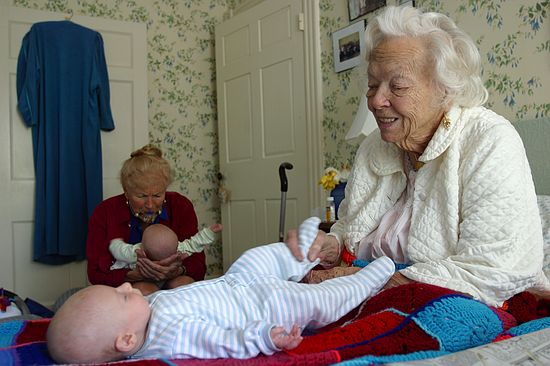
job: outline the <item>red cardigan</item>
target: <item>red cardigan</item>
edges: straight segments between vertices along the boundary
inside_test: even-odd
[[[118,286],[122,284],[129,269],[109,270],[115,260],[109,250],[110,241],[115,238],[121,238],[128,243],[130,231],[130,214],[124,194],[105,199],[94,210],[89,222],[86,250],[88,263],[87,267],[88,281],[93,284],[102,284],[112,286]],[[165,197],[166,201],[165,205],[168,217],[167,221],[161,219],[160,223],[169,227],[177,234],[179,241],[189,238],[198,232],[198,220],[191,201],[177,192],[166,192]],[[206,264],[204,252],[192,254],[181,262],[186,267],[186,274],[196,280],[203,280],[206,272]]]

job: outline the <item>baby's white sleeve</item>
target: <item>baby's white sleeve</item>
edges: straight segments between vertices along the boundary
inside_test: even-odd
[[[215,239],[215,233],[209,228],[204,228],[196,234],[190,238],[179,242],[178,247],[178,251],[189,254],[196,253],[200,252],[204,250],[205,246],[209,245],[213,243]]]
[[[123,261],[132,264],[137,262],[137,256],[135,252],[136,249],[141,248],[141,243],[134,244],[130,244],[126,243],[120,239],[113,239],[110,243],[109,248],[110,252],[116,260]]]

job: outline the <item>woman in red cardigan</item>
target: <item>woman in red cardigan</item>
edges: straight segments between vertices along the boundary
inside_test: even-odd
[[[115,261],[109,250],[110,240],[119,238],[128,243],[135,244],[141,242],[143,230],[149,225],[159,223],[170,227],[177,235],[179,241],[186,240],[198,232],[198,221],[191,201],[177,192],[167,192],[166,190],[171,181],[171,170],[169,164],[162,156],[161,150],[151,145],[147,145],[132,153],[130,158],[124,162],[120,178],[124,193],[105,200],[95,208],[89,223],[87,243],[88,277],[90,283],[118,286],[125,282],[131,282],[134,288],[140,289],[144,295],[162,288],[164,281],[176,278],[181,285],[204,279],[206,268],[204,251],[188,256],[178,253],[160,261],[150,261],[142,250],[137,250],[138,260],[135,268],[112,269],[111,267]]]

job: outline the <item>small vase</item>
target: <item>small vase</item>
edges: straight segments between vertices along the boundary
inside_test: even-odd
[[[345,193],[346,182],[344,182],[336,185],[334,189],[330,191],[330,196],[334,197],[335,206],[336,214],[336,219],[338,219],[338,212],[339,206],[342,200],[344,199]]]

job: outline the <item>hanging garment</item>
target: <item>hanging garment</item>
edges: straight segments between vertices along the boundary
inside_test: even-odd
[[[35,177],[35,213],[33,255],[35,261],[50,264],[61,264],[84,259],[88,219],[94,208],[102,199],[102,162],[100,130],[110,131],[114,129],[114,123],[111,115],[109,85],[102,38],[99,33],[69,21],[35,23],[23,39],[17,66],[17,85],[18,107],[24,121],[32,130]]]

